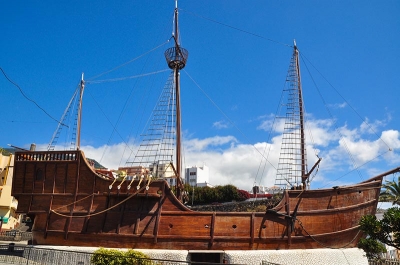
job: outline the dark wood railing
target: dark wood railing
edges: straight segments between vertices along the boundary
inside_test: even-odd
[[[6,231],[0,232],[0,241],[16,241],[14,242],[23,241],[27,241],[32,239],[32,233],[30,232],[24,232],[16,230],[8,230],[10,231]]]
[[[76,161],[78,158],[78,151],[44,151],[42,152],[16,152],[15,155],[15,161]]]

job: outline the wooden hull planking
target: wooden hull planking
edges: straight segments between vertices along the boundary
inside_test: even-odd
[[[136,179],[129,190],[129,181],[119,186],[118,181],[109,189],[114,180],[106,177],[99,176],[86,161],[82,151],[16,152],[14,169],[13,194],[19,201],[17,212],[26,214],[33,219],[33,244],[130,248],[204,250],[246,250],[332,248],[355,247],[361,236],[358,226],[360,218],[367,214],[375,214],[382,181],[384,174],[353,186],[338,187],[330,189],[285,191],[282,201],[273,209],[266,212],[198,212],[190,210],[176,198],[166,180],[153,180],[146,191],[144,182],[138,191],[137,187],[139,183]]]

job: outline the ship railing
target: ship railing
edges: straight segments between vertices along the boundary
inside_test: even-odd
[[[16,152],[15,155],[15,161],[76,161],[78,158],[78,152],[76,151],[47,151],[42,152]]]
[[[15,242],[22,241],[27,241],[31,239],[32,239],[32,232],[24,232],[16,230],[10,230],[8,231],[4,231],[0,232],[0,241],[11,241]]]

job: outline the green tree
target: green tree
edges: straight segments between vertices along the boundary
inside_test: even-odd
[[[207,186],[205,187],[192,187],[186,184],[185,189],[187,192],[190,204],[191,204],[193,198],[193,204],[197,205],[200,204],[209,204],[214,202],[218,202],[223,203],[221,202],[241,201],[246,199],[245,197],[240,195],[238,188],[232,185],[218,186],[212,188]]]
[[[359,248],[363,249],[366,253],[366,255],[369,260],[374,259],[379,259],[381,253],[386,253],[387,251],[384,245],[378,241],[371,238],[361,238],[358,244],[358,248]]]
[[[391,201],[393,204],[394,205],[400,205],[400,177],[399,175],[397,182],[393,180],[394,181],[386,181],[386,183],[382,185],[382,188],[385,189],[381,194],[380,196],[381,200],[387,201]]]
[[[362,217],[360,221],[360,228],[369,238],[373,240],[377,240],[389,246],[391,246],[397,249],[400,249],[400,208],[395,207],[387,210],[384,214],[382,219],[378,220],[376,216],[372,215],[367,215]]]
[[[232,185],[226,185],[222,186],[218,186],[214,188],[217,192],[218,196],[219,196],[218,201],[223,202],[227,202],[240,199],[237,187],[236,187]]]

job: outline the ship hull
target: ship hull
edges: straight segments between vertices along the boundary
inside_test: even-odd
[[[21,152],[16,153],[14,169],[13,194],[19,201],[18,212],[26,214],[35,221],[32,228],[33,236],[32,243],[39,245],[57,245],[128,248],[203,250],[257,250],[280,249],[343,248],[355,247],[362,235],[359,229],[359,222],[362,216],[375,213],[383,177],[386,173],[356,185],[317,190],[292,190],[284,192],[282,201],[274,208],[265,212],[199,212],[190,210],[178,200],[165,180],[156,180],[149,182],[127,181],[120,183],[99,175],[87,162],[82,151]]]

